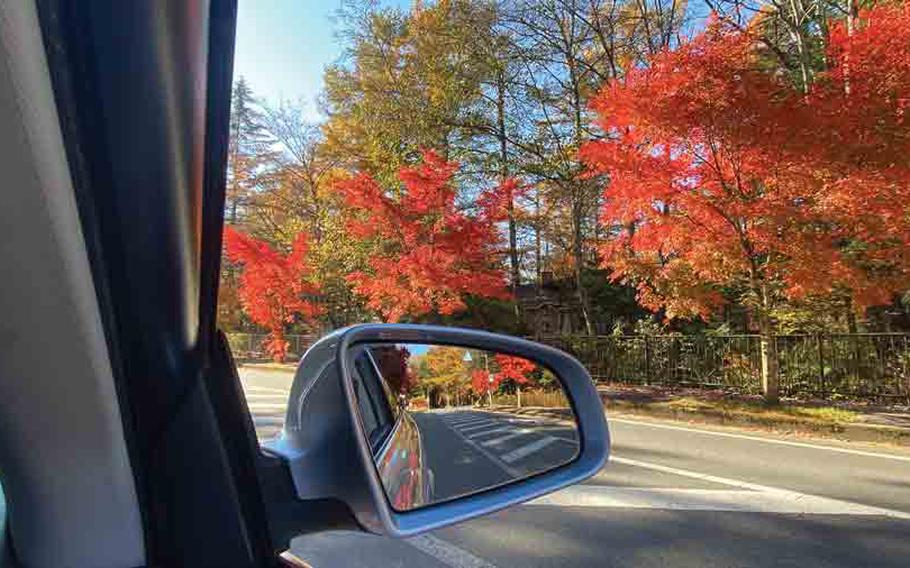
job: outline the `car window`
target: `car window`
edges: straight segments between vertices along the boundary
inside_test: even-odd
[[[355,364],[357,379],[358,404],[364,416],[364,425],[371,444],[375,447],[379,445],[394,425],[395,420],[389,400],[383,389],[382,380],[368,351],[364,350],[355,358]]]
[[[398,418],[400,411],[397,398],[390,385],[390,377],[385,373],[389,372],[380,364],[380,354],[376,352],[376,348],[370,348],[368,351],[368,359],[375,374],[378,378],[374,392],[377,396],[384,400],[383,411],[389,414],[389,419],[394,422]]]
[[[354,382],[355,395],[360,411],[361,418],[363,422],[365,431],[370,439],[372,439],[379,426],[379,421],[369,395],[364,386],[364,381],[358,366],[354,374]]]

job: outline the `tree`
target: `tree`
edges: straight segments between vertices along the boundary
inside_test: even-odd
[[[481,74],[485,72],[475,48],[477,33],[487,27],[492,14],[483,3],[465,0],[444,0],[431,5],[416,4],[410,12],[389,8],[377,9],[372,2],[354,3],[341,15],[347,46],[345,58],[325,71],[325,108],[328,118],[323,127],[326,138],[326,151],[354,170],[368,172],[385,185],[394,185],[399,169],[419,158],[422,148],[434,148],[446,159],[468,159],[470,146],[462,139],[470,134],[463,125],[480,93]]]
[[[344,220],[344,198],[334,187],[335,182],[347,175],[336,157],[327,154],[320,125],[307,121],[301,105],[286,102],[276,106],[263,108],[263,124],[271,142],[268,163],[257,181],[257,191],[251,195],[245,208],[244,228],[252,235],[280,248],[291,248],[295,237],[301,232],[309,234],[307,259],[311,269],[310,280],[319,285],[320,293],[318,301],[322,309],[320,319],[328,328],[338,328],[368,319],[370,315],[345,278],[349,273],[364,269],[368,250],[364,243],[347,233]]]
[[[370,350],[382,376],[394,394],[407,395],[416,385],[416,376],[409,363],[411,353],[404,345],[381,345],[372,347]]]
[[[601,217],[612,233],[600,252],[614,279],[637,285],[639,302],[651,309],[664,308],[668,317],[705,317],[724,301],[724,290],[752,309],[761,337],[763,388],[768,401],[778,400],[777,361],[771,312],[780,299],[847,291],[857,307],[890,301],[894,293],[907,287],[908,265],[900,250],[909,244],[906,226],[910,172],[907,159],[909,129],[903,115],[910,86],[910,32],[907,7],[860,14],[861,26],[849,34],[834,25],[826,58],[832,66],[807,90],[767,68],[751,34],[718,20],[691,42],[653,57],[648,67],[630,71],[624,82],[611,81],[593,101],[608,138],[588,144],[582,153],[593,170],[610,176]]]
[[[492,392],[498,389],[499,383],[495,375],[491,374],[488,370],[482,369],[474,369],[471,373],[471,386],[473,391],[478,395],[487,395],[489,399],[490,405],[492,405]]]
[[[227,221],[233,225],[238,223],[243,212],[243,208],[255,186],[263,164],[271,157],[270,147],[271,141],[264,127],[264,117],[258,101],[244,78],[240,77],[234,85],[231,102],[231,116],[229,126],[229,140],[225,208]]]
[[[244,311],[253,322],[268,329],[269,333],[265,348],[275,361],[282,362],[287,353],[289,343],[284,338],[285,326],[295,321],[298,316],[310,320],[320,313],[318,306],[306,298],[318,292],[318,288],[306,281],[309,270],[306,260],[308,247],[306,234],[300,233],[295,239],[292,250],[287,254],[277,252],[265,243],[227,226],[224,233],[225,252],[231,261],[241,265],[243,270],[240,282],[240,297]]]
[[[356,293],[366,298],[368,306],[393,323],[408,315],[417,316],[431,312],[451,314],[465,307],[464,298],[468,295],[503,298],[507,296],[504,275],[497,262],[496,247],[499,239],[495,223],[501,219],[503,191],[496,187],[478,197],[480,212],[472,216],[458,209],[455,202],[456,191],[451,182],[457,165],[442,159],[435,152],[426,151],[421,165],[400,170],[401,191],[387,191],[371,176],[360,174],[337,184],[353,213],[349,228],[352,234],[375,243],[368,270],[355,272],[348,276]]]
[[[517,406],[521,408],[521,385],[533,383],[533,374],[538,368],[536,364],[529,360],[522,357],[506,355],[498,352],[495,356],[495,361],[500,370],[493,377],[497,385],[507,380],[513,381],[516,387]]]
[[[451,394],[457,394],[465,389],[469,377],[467,364],[464,359],[466,349],[457,347],[435,346],[429,348],[422,360],[418,377],[420,384],[429,390],[436,389],[441,389],[446,399],[446,406],[451,405]]]
[[[520,0],[510,14],[516,42],[520,45],[524,65],[528,70],[524,78],[529,99],[534,102],[536,132],[532,143],[523,145],[539,179],[536,187],[540,193],[537,204],[549,210],[538,225],[545,242],[556,249],[548,261],[551,271],[564,273],[573,280],[586,332],[593,335],[595,329],[594,312],[584,276],[596,258],[594,247],[599,237],[596,217],[602,194],[596,172],[581,176],[583,166],[578,153],[583,143],[603,135],[593,118],[589,103],[602,81],[622,79],[626,67],[634,67],[640,58],[639,53],[656,52],[672,43],[682,23],[685,3],[661,0],[652,1],[554,0],[534,1]]]
[[[251,198],[254,194],[262,173],[271,157],[269,138],[263,127],[264,118],[258,102],[244,78],[240,77],[234,85],[231,100],[231,116],[229,126],[228,159],[226,177],[224,220],[233,225],[238,225],[244,218]],[[228,259],[223,259],[219,292],[219,327],[226,329],[237,329],[241,324],[241,308],[239,298],[237,267]]]

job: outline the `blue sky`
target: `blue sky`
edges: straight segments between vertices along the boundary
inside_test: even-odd
[[[324,67],[338,59],[342,51],[342,46],[335,36],[337,24],[333,20],[333,15],[341,6],[341,0],[239,0],[234,69],[235,78],[244,76],[255,94],[265,101],[274,104],[281,100],[303,101],[311,119],[318,119],[317,97],[320,91]],[[410,0],[396,0],[382,3],[410,6]]]
[[[321,90],[323,68],[339,59],[343,48],[336,36],[338,25],[333,16],[341,8],[342,0],[239,0],[234,69],[235,78],[244,76],[257,97],[268,103],[274,104],[283,100],[302,101],[311,120],[319,120],[317,98]],[[380,5],[409,8],[414,0],[382,0]]]

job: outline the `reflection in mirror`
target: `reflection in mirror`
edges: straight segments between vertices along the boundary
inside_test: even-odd
[[[577,425],[561,383],[551,371],[525,358],[464,347],[419,344],[374,344],[355,347],[353,354],[354,389],[365,434],[371,445],[379,474],[392,507],[401,512],[471,494],[529,477],[571,462],[579,452]]]

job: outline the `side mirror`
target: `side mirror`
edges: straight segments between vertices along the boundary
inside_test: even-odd
[[[473,330],[416,325],[371,324],[344,329],[322,339],[304,355],[294,379],[283,436],[266,444],[266,450],[286,462],[299,500],[335,499],[345,503],[362,527],[377,534],[407,536],[502,509],[589,478],[603,466],[609,454],[609,436],[602,404],[589,375],[579,362],[562,351],[521,339]],[[524,386],[525,404],[517,408]]]

